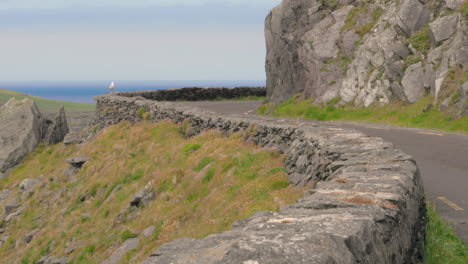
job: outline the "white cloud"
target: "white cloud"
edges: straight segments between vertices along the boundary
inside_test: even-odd
[[[282,0],[40,0],[42,1],[34,0],[0,0],[0,9],[25,8],[38,8],[45,9],[56,8],[91,7],[134,7],[157,6],[174,6],[178,5],[187,6],[196,6],[208,4],[231,5],[237,5],[253,7],[264,6],[273,6],[279,3]]]

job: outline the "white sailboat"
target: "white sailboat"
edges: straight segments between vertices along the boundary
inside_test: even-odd
[[[114,91],[115,89],[115,83],[113,82],[112,81],[108,89],[111,91]]]

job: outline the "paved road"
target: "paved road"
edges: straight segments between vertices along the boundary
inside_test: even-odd
[[[415,158],[421,170],[426,192],[430,200],[434,201],[440,214],[454,226],[458,236],[468,244],[468,135],[442,132],[422,129],[412,129],[393,126],[357,123],[353,122],[322,122],[327,126],[347,128],[358,130],[370,136],[376,136],[392,143]],[[224,115],[241,115],[246,116],[255,114],[255,109],[262,103],[259,101],[224,101],[220,102],[191,102],[192,105]]]

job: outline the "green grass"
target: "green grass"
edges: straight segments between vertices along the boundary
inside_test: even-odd
[[[264,114],[271,110],[270,115],[281,117],[297,117],[312,120],[327,121],[331,120],[352,121],[392,124],[407,127],[424,128],[455,132],[468,132],[468,116],[455,118],[450,114],[433,109],[424,113],[423,110],[427,105],[433,103],[433,99],[430,95],[422,98],[414,104],[407,104],[397,101],[382,106],[378,104],[374,104],[367,108],[357,107],[350,104],[341,106],[335,106],[333,102],[324,106],[312,104],[313,99],[305,100],[300,100],[292,98],[276,106],[271,109],[271,105],[265,105],[260,107],[257,112],[260,114]]]
[[[219,97],[214,100],[217,101],[251,101],[256,100],[263,101],[267,98],[264,96],[249,96],[245,97],[241,97],[233,98],[226,99],[228,98],[223,98]]]
[[[125,241],[129,239],[138,237],[138,234],[134,233],[127,229],[123,231],[121,235],[121,240],[124,241]]]
[[[428,212],[428,224],[426,232],[425,259],[427,264],[440,264],[444,263],[457,264],[464,264],[468,263],[468,254],[467,249],[463,241],[455,235],[453,230],[438,214],[435,207],[429,202],[427,206]]]
[[[425,25],[416,33],[411,36],[411,37],[407,39],[407,42],[413,46],[416,50],[425,54],[431,47],[431,43],[429,35],[429,26]]]
[[[11,98],[15,98],[21,100],[28,98],[34,100],[39,109],[42,111],[49,113],[49,112],[56,113],[60,106],[64,106],[68,111],[95,111],[95,104],[89,103],[82,103],[63,101],[47,99],[39,97],[33,96],[23,93],[2,89],[0,89],[0,106],[7,102]]]
[[[209,157],[206,157],[202,159],[198,165],[194,170],[198,172],[199,172],[204,169],[207,165],[215,161],[213,158]]]

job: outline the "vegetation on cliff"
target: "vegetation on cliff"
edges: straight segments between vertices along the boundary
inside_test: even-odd
[[[278,210],[280,206],[294,202],[303,195],[303,190],[289,186],[288,178],[283,166],[285,157],[274,151],[260,148],[244,142],[242,134],[234,134],[226,138],[218,131],[209,131],[190,139],[185,139],[176,125],[170,122],[151,123],[145,122],[134,125],[124,122],[105,129],[92,141],[80,147],[60,144],[48,147],[41,146],[7,177],[0,181],[0,190],[10,190],[10,194],[6,200],[0,203],[9,203],[19,196],[21,212],[10,220],[1,220],[5,234],[9,234],[0,248],[0,258],[7,263],[34,263],[44,256],[67,256],[74,264],[101,263],[114,253],[128,239],[136,238],[139,242],[136,247],[126,252],[119,263],[134,263],[149,255],[163,243],[182,237],[202,237],[229,229],[235,221],[249,217],[253,212],[261,210]],[[90,158],[76,174],[64,173],[69,166],[64,160],[75,156],[86,156]],[[148,203],[134,199],[142,190],[156,194]],[[32,178],[38,182],[32,190],[26,192],[24,187],[26,178]]]
[[[447,111],[440,111],[434,108],[428,109],[427,106],[433,102],[433,98],[429,96],[424,97],[414,104],[409,104],[396,100],[386,105],[374,104],[366,108],[359,107],[351,103],[343,105],[337,105],[339,98],[329,101],[326,105],[314,104],[312,99],[304,99],[299,96],[295,96],[277,105],[267,103],[259,107],[257,111],[260,114],[267,114],[280,117],[298,117],[311,120],[327,121],[332,120],[369,122],[391,124],[408,127],[412,127],[434,129],[456,132],[468,132],[468,116],[457,118],[451,113],[449,108]],[[454,102],[458,99],[453,98]]]

